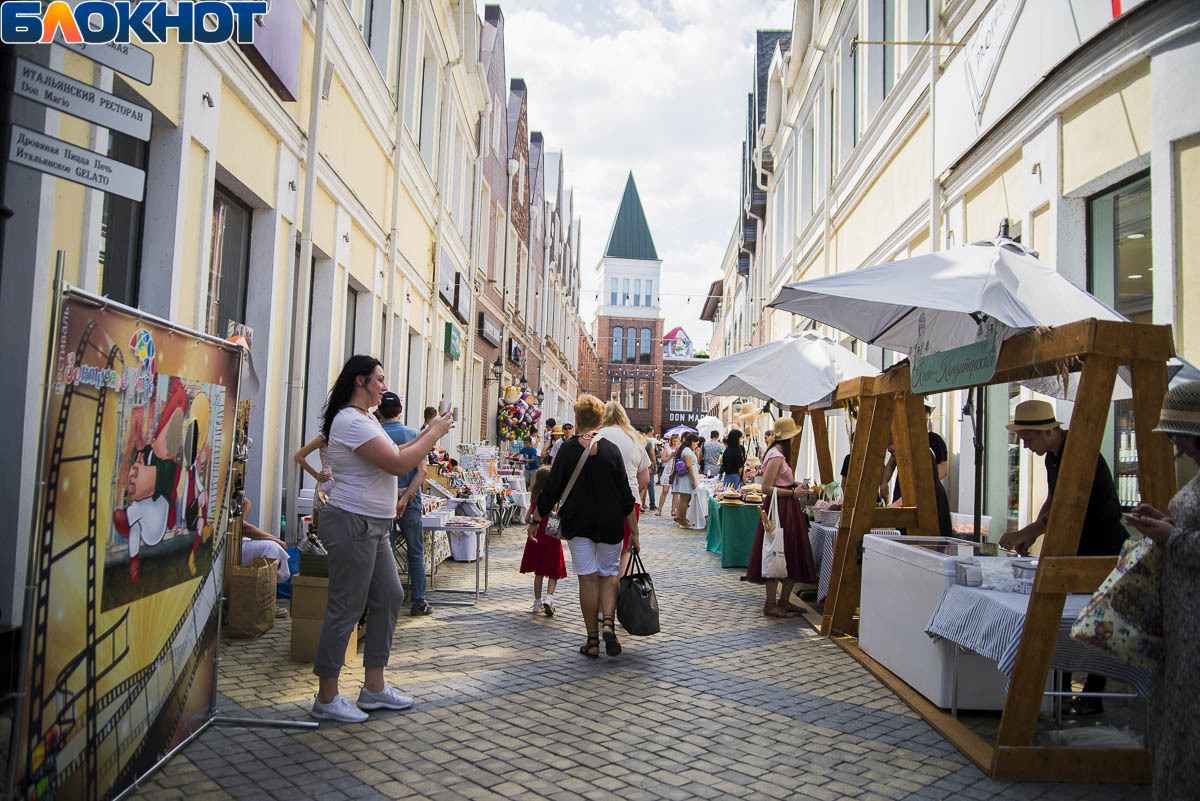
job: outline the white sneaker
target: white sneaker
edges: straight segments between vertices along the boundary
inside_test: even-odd
[[[535,614],[542,610],[544,603],[543,599],[539,598],[535,599],[529,611],[531,614]]]
[[[318,719],[325,719],[348,723],[358,723],[367,720],[369,716],[364,712],[356,708],[343,696],[338,693],[330,703],[323,704],[316,697],[310,712],[311,716]]]
[[[542,607],[543,614],[548,617],[553,617],[554,613],[554,603],[553,596],[548,595],[544,599]]]
[[[401,710],[411,707],[414,703],[414,699],[399,693],[393,688],[385,684],[382,692],[374,693],[367,690],[365,686],[361,689],[356,705],[363,710],[376,710],[380,709]]]

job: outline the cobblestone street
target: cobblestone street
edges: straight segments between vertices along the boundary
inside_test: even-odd
[[[365,799],[619,798],[630,799],[752,798],[769,799],[1144,799],[1149,788],[1117,785],[1015,784],[990,781],[846,653],[802,621],[763,618],[760,588],[739,581],[740,569],[721,570],[719,557],[704,550],[704,532],[684,531],[651,516],[643,526],[644,555],[662,606],[663,633],[647,638],[622,637],[623,655],[589,660],[576,651],[584,640],[573,575],[559,584],[557,616],[530,615],[531,578],[517,573],[524,531],[511,527],[492,541],[490,590],[478,608],[440,606],[430,618],[401,617],[387,681],[417,699],[407,712],[376,713],[363,725],[322,724],[316,731],[212,727],[133,794],[144,801],[274,798]],[[258,640],[224,640],[219,685],[222,715],[305,720],[316,686],[310,667],[288,661],[290,621],[284,619]],[[439,570],[438,585],[473,583],[473,565],[447,562]],[[354,698],[361,681],[361,653],[343,672],[342,693]]]

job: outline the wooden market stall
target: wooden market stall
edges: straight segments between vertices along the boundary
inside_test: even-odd
[[[904,364],[876,378],[845,382],[838,395],[862,395],[822,632],[856,658],[988,775],[1003,780],[1119,782],[1146,783],[1151,775],[1146,749],[1048,747],[1033,744],[1042,698],[1067,594],[1094,592],[1115,566],[1116,558],[1075,556],[1119,366],[1130,365],[1139,466],[1139,486],[1143,501],[1164,509],[1176,490],[1169,440],[1153,431],[1167,386],[1166,360],[1174,353],[1171,327],[1091,319],[1009,338],[1003,345],[990,385],[1081,372],[1067,441],[1015,663],[995,743],[989,743],[950,714],[938,708],[858,647],[856,610],[862,585],[858,554],[865,534],[874,526],[904,526],[909,534],[937,534],[932,465],[927,457],[922,399],[911,393],[909,366]],[[889,509],[876,507],[876,489],[880,482],[889,434],[893,437],[903,498],[917,498],[916,507]]]

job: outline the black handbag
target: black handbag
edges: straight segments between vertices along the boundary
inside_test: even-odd
[[[620,624],[630,635],[639,636],[653,635],[660,631],[659,608],[652,580],[646,571],[637,550],[633,550],[625,574],[620,578],[616,612]]]

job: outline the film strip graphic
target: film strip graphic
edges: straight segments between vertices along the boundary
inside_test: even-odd
[[[212,569],[198,585],[182,615],[155,659],[101,695],[97,685],[129,655],[128,610],[102,634],[97,634],[98,593],[97,569],[100,450],[108,388],[93,391],[68,384],[64,389],[48,463],[46,497],[39,540],[31,646],[27,772],[23,778],[22,797],[32,799],[54,798],[68,782],[83,789],[83,799],[98,801],[101,776],[134,777],[144,769],[139,763],[149,750],[163,751],[178,725],[188,693],[202,662],[196,651],[219,600],[223,569],[224,542],[218,537],[214,545]],[[81,548],[85,549],[87,572],[84,648],[64,665],[49,688],[46,673],[52,566]],[[58,551],[53,551],[59,489],[64,471],[83,464],[90,476],[86,535]],[[107,350],[92,340],[97,336],[96,321],[88,322],[75,353],[77,365],[90,350],[104,358],[106,369],[122,369],[125,364],[119,347],[106,342]],[[91,451],[78,454],[64,453],[73,415],[89,415],[92,428]],[[147,735],[153,725],[168,733],[151,743]],[[106,783],[106,797],[123,788],[120,780]]]

